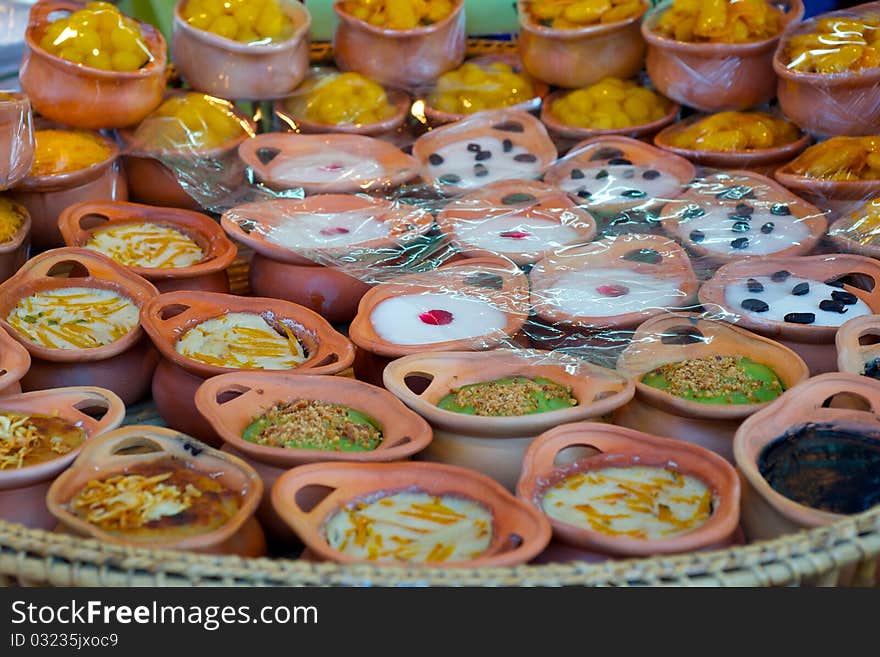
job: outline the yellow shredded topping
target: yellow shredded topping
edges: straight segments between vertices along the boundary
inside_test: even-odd
[[[34,159],[30,175],[36,177],[60,174],[88,168],[106,160],[110,155],[111,149],[98,135],[83,131],[49,129],[35,131],[34,136],[35,140]]]
[[[3,410],[0,414],[0,470],[9,469],[17,469],[47,461],[71,451],[85,440],[86,436],[84,429],[53,416],[21,413]]]
[[[6,198],[0,197],[0,244],[12,240],[21,228],[25,220],[26,214],[22,207],[14,203],[10,200]]]
[[[205,255],[201,247],[192,239],[180,230],[160,224],[142,223],[124,224],[93,232],[85,247],[99,252],[111,258],[124,266],[161,269],[187,267],[201,261]]]

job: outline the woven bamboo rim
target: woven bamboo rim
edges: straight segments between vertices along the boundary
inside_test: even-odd
[[[251,559],[117,546],[71,536],[30,529],[0,520],[0,585],[20,582],[35,585],[72,586],[444,586],[736,586],[757,587],[801,585],[833,586],[838,585],[873,586],[880,554],[880,506],[831,525],[726,550],[596,564],[572,563],[471,570],[392,566],[315,564],[293,559]],[[515,51],[515,42],[469,40],[468,56]],[[234,292],[247,294],[247,251],[228,270]],[[332,46],[322,43],[311,45],[312,62],[332,61]]]

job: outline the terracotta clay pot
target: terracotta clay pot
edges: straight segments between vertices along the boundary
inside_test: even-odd
[[[432,24],[408,30],[398,30],[375,26],[357,18],[345,10],[341,2],[333,2],[333,8],[338,19],[333,42],[336,63],[343,71],[356,71],[389,86],[404,88],[412,88],[431,83],[443,73],[458,67],[465,58],[466,42],[464,1],[456,0],[454,8],[448,16]]]
[[[465,63],[477,65],[483,68],[494,63],[501,63],[509,65],[515,73],[521,74],[531,85],[534,91],[534,96],[518,104],[507,106],[503,109],[516,110],[528,112],[537,112],[541,109],[544,97],[549,93],[549,86],[544,82],[534,78],[524,71],[523,65],[519,57],[509,54],[493,54],[470,59]],[[473,113],[455,113],[444,111],[431,105],[431,95],[433,88],[423,94],[424,114],[431,126],[438,126],[469,118]]]
[[[100,388],[78,386],[31,392],[3,397],[0,401],[0,412],[13,412],[56,416],[83,429],[88,441],[119,426],[125,417],[125,407],[120,399],[111,391]],[[0,469],[0,518],[7,521],[21,523],[28,527],[50,530],[58,523],[46,507],[46,494],[53,480],[72,463],[82,449],[82,445],[49,461],[14,469]]]
[[[404,490],[415,490],[439,496],[450,495],[475,501],[490,511],[493,518],[492,540],[486,551],[471,560],[426,564],[430,566],[455,567],[476,567],[509,566],[525,563],[540,553],[550,539],[550,526],[545,517],[529,505],[515,498],[500,485],[486,476],[463,468],[432,463],[385,463],[381,464],[317,463],[293,469],[281,476],[272,488],[272,503],[276,511],[307,546],[315,558],[344,564],[357,563],[356,559],[332,548],[323,535],[323,525],[332,514],[356,500]],[[314,495],[315,486],[323,488],[323,500]],[[412,567],[419,567],[420,563],[408,563]]]
[[[562,247],[591,241],[596,234],[596,222],[590,214],[573,203],[567,195],[554,187],[541,182],[526,180],[506,180],[493,183],[453,200],[442,209],[437,218],[438,227],[466,257],[477,257],[501,255],[510,259],[520,266],[529,265]],[[483,239],[493,239],[494,248],[480,242],[479,234],[486,223],[494,220],[495,234],[483,233]],[[557,235],[551,231],[566,231]],[[496,243],[499,237],[503,243]]]
[[[350,327],[349,335],[358,348],[354,366],[357,379],[382,386],[382,372],[390,360],[407,355],[441,351],[482,351],[511,343],[526,321],[529,309],[528,282],[524,274],[509,261],[489,257],[468,259],[451,263],[429,272],[399,276],[391,281],[376,286],[366,293],[359,304],[358,313]],[[429,308],[413,310],[424,325],[425,342],[402,344],[382,337],[373,320],[376,309],[388,300],[436,293],[449,298],[428,301]],[[499,313],[505,325],[497,329],[493,326],[471,337],[442,340],[445,331],[428,327],[450,325],[463,316],[477,316],[478,312]],[[478,302],[466,309],[457,305],[458,300]]]
[[[171,46],[173,63],[187,83],[194,89],[226,99],[265,100],[276,98],[292,91],[304,78],[308,68],[310,13],[303,3],[287,0],[279,2],[280,8],[293,21],[294,27],[290,36],[282,41],[265,44],[251,44],[240,42],[191,26],[182,16],[182,9],[188,0],[181,0],[174,8],[174,23]]]
[[[544,26],[534,21],[528,8],[529,0],[518,0],[517,5],[520,27],[518,46],[525,68],[535,77],[556,86],[574,88],[587,86],[605,77],[630,78],[641,70],[645,51],[645,44],[638,29],[644,10],[637,16],[614,23],[594,25],[572,29],[556,29]]]
[[[8,195],[27,209],[32,220],[31,241],[35,250],[41,250],[63,246],[64,242],[58,227],[58,219],[64,209],[71,205],[82,202],[113,200],[126,201],[128,197],[126,180],[117,161],[119,149],[115,142],[101,135],[94,133],[110,150],[109,156],[103,161],[86,168],[63,173],[41,176],[27,176]]]
[[[776,91],[781,109],[789,118],[806,131],[819,136],[852,135],[874,135],[880,132],[880,118],[876,110],[880,102],[880,71],[876,67],[830,74],[803,72],[789,69],[786,54],[787,44],[792,38],[815,31],[816,21],[838,17],[844,20],[852,18],[859,19],[877,15],[880,10],[880,2],[867,2],[845,10],[825,13],[803,22],[787,32],[777,48],[773,58],[773,67],[778,78]],[[832,52],[837,48],[829,45],[827,52]]]
[[[229,284],[226,270],[237,257],[237,249],[214,220],[203,214],[179,209],[155,207],[131,203],[115,202],[87,202],[71,206],[64,210],[59,218],[59,227],[66,244],[73,247],[85,247],[94,233],[122,225],[147,223],[168,226],[181,232],[198,244],[204,254],[203,260],[187,267],[163,268],[127,267],[133,272],[154,284],[161,293],[184,289],[217,292],[229,292]]]
[[[402,185],[418,175],[418,164],[413,158],[387,142],[365,136],[343,134],[299,135],[288,133],[266,133],[242,142],[239,148],[239,156],[267,186],[277,191],[301,188],[308,194],[369,192],[376,193]],[[337,178],[321,182],[300,179],[294,174],[285,173],[285,168],[298,158],[311,158],[317,155],[326,155],[328,164],[322,166],[321,170],[328,169],[339,172]],[[360,173],[351,169],[357,163],[374,163],[375,171]],[[334,160],[338,153],[343,153],[352,160],[348,165],[340,164]],[[309,164],[317,169],[318,164]]]
[[[676,137],[695,123],[707,117],[703,115],[696,115],[670,125],[654,136],[653,143],[658,147],[685,158],[698,165],[721,169],[745,169],[768,177],[781,165],[786,163],[801,153],[812,141],[811,137],[799,131],[799,138],[792,142],[767,148],[730,151],[708,150],[696,148],[687,148],[676,146],[672,143]]]
[[[0,243],[0,282],[3,282],[15,274],[28,258],[30,248],[31,222],[30,214],[24,206],[19,204],[14,204],[16,209],[24,216],[22,224],[16,233],[10,240]]]
[[[64,530],[74,534],[94,538],[112,544],[159,549],[171,549],[213,554],[234,554],[246,557],[263,556],[266,552],[265,536],[253,516],[263,492],[263,485],[255,471],[242,460],[214,449],[190,437],[166,428],[143,425],[129,425],[88,441],[73,465],[58,477],[50,487],[46,501],[50,511],[62,524]],[[144,540],[105,531],[77,516],[68,507],[71,498],[90,481],[125,473],[131,468],[170,458],[200,473],[211,477],[240,496],[240,508],[230,520],[215,530],[170,539]]]
[[[535,318],[534,326],[530,326],[530,334],[536,347],[551,348],[590,346],[611,349],[629,343],[627,333],[652,316],[674,309],[695,304],[699,284],[686,253],[677,243],[661,236],[634,234],[606,238],[587,245],[562,250],[538,262],[529,274]],[[590,272],[595,269],[613,271],[614,279],[590,280]],[[567,311],[561,304],[574,294]],[[579,301],[585,304],[585,312],[575,309]]]
[[[704,177],[683,195],[665,205],[659,214],[664,232],[684,245],[695,260],[699,257],[700,267],[707,268],[750,257],[782,257],[806,255],[813,251],[826,233],[827,221],[822,211],[794,195],[770,178],[745,170],[732,170]],[[746,214],[742,221],[731,221],[730,216],[739,216],[740,207]],[[780,216],[773,212],[788,212]],[[697,211],[703,213],[694,217]]]
[[[683,42],[661,36],[654,31],[660,17],[668,8],[667,3],[647,13],[641,27],[641,33],[647,43],[646,69],[653,83],[664,95],[678,102],[703,111],[742,110],[758,106],[773,99],[776,94],[776,78],[773,65],[774,51],[786,26],[799,22],[805,12],[802,0],[789,0],[782,8],[780,34],[766,39],[744,43],[697,43]]]
[[[225,374],[207,380],[199,388],[195,396],[195,406],[231,450],[255,468],[263,479],[266,487],[257,515],[266,529],[279,530],[283,536],[286,527],[274,511],[268,493],[275,480],[288,469],[309,463],[327,461],[365,463],[406,460],[423,449],[431,442],[432,432],[429,425],[384,389],[343,377],[308,375],[292,377],[284,373],[263,371]],[[383,432],[382,442],[375,450],[362,452],[279,448],[260,445],[243,439],[243,431],[268,409],[279,403],[298,400],[316,400],[338,404],[360,411],[375,420]]]
[[[0,191],[13,187],[28,175],[33,162],[34,150],[33,121],[29,100],[23,93],[8,91],[0,91],[0,151],[3,155],[0,159]],[[9,96],[5,101],[1,96]]]
[[[741,328],[723,322],[706,319],[696,313],[670,313],[651,318],[637,328],[630,344],[621,354],[616,368],[619,372],[635,381],[636,398],[615,412],[614,424],[673,438],[699,446],[712,451],[733,462],[733,436],[743,419],[765,407],[770,402],[750,404],[709,404],[686,399],[643,383],[643,376],[662,365],[713,356],[741,356],[771,367],[788,390],[809,377],[809,371],[803,360],[789,348]]]
[[[880,210],[880,200],[872,199],[864,203],[848,214],[839,218],[832,223],[828,231],[828,239],[842,252],[850,253],[880,259],[880,243],[877,239],[878,233],[875,218]]]
[[[876,436],[880,425],[877,414],[880,409],[880,386],[876,381],[853,374],[832,372],[815,377],[789,391],[766,408],[747,419],[736,433],[734,444],[736,464],[743,482],[742,499],[742,523],[749,540],[761,540],[833,523],[848,516],[808,507],[784,496],[772,488],[759,471],[758,462],[765,447],[791,430],[808,425],[867,433]],[[859,398],[869,409],[825,407],[825,402],[841,393]],[[828,447],[832,447],[833,439],[828,438]]]
[[[723,546],[733,541],[738,529],[740,485],[734,468],[718,455],[697,446],[607,424],[582,422],[560,426],[541,435],[526,452],[522,475],[517,486],[517,496],[541,509],[544,496],[549,488],[573,475],[612,467],[649,466],[672,469],[700,480],[712,490],[714,497],[713,511],[705,523],[688,532],[662,539],[643,539],[624,536],[612,536],[554,519],[550,519],[555,539],[580,550],[580,559],[588,560],[600,556],[625,557],[629,558],[690,552]],[[570,448],[585,448],[593,454],[564,465],[558,464],[558,459]]]
[[[519,479],[524,452],[537,435],[560,424],[600,417],[627,403],[635,393],[632,382],[612,371],[564,354],[529,350],[498,350],[481,353],[463,352],[444,352],[410,355],[391,362],[384,371],[384,386],[408,406],[430,422],[434,430],[434,439],[418,459],[453,464],[480,471],[512,490]],[[569,387],[578,404],[566,409],[520,416],[494,417],[461,414],[439,408],[439,401],[459,387],[515,376],[531,378],[542,377]],[[412,380],[430,382],[426,389],[410,387]]]
[[[207,365],[177,353],[176,344],[183,334],[204,321],[229,313],[257,313],[272,323],[285,325],[302,344],[309,358],[295,369],[285,371],[285,375],[308,374],[336,374],[350,366],[354,357],[353,347],[345,337],[338,333],[320,316],[303,307],[282,300],[194,291],[179,291],[159,295],[141,309],[141,325],[163,357],[152,380],[153,400],[159,413],[170,426],[216,446],[220,444],[219,438],[211,426],[197,413],[194,398],[197,389],[205,380],[220,374],[244,371],[235,368]]]
[[[651,211],[670,199],[678,197],[695,178],[696,171],[693,165],[685,159],[629,137],[611,136],[591,138],[575,145],[569,152],[549,169],[544,178],[545,182],[558,187],[570,194],[575,201],[595,214],[612,215],[631,210]],[[624,192],[616,193],[601,191],[607,188],[607,183],[594,183],[598,179],[607,180],[611,172],[616,180],[618,171],[623,177],[630,171],[634,171],[635,175],[618,183],[612,183],[612,190],[625,188]],[[661,176],[649,179],[644,176],[648,171],[659,172]],[[599,193],[590,192],[587,187],[599,184]],[[655,186],[658,179],[663,184]],[[634,190],[639,193],[633,194],[628,190]],[[598,174],[591,172],[599,168]]]
[[[394,255],[405,256],[407,247],[431,228],[434,219],[430,213],[406,204],[360,195],[325,194],[299,199],[278,199],[240,205],[226,212],[221,219],[221,226],[233,238],[254,251],[249,268],[250,287],[254,294],[293,302],[313,310],[332,323],[349,322],[355,316],[360,299],[370,288],[372,266],[390,265],[396,261]],[[317,215],[326,215],[327,226],[320,231],[328,236],[328,246],[286,246],[272,239],[274,233],[300,222],[310,222]],[[379,238],[369,229],[374,221],[389,226],[389,235]],[[347,222],[345,213],[354,213],[355,219]],[[340,234],[354,234],[340,243]]]
[[[757,315],[729,305],[726,300],[727,286],[742,285],[750,278],[784,271],[801,278],[821,283],[829,280],[838,281],[841,292],[849,292],[868,305],[872,313],[880,313],[880,262],[860,256],[835,254],[782,258],[751,258],[727,264],[716,271],[712,279],[703,284],[699,292],[700,302],[709,310],[724,313],[724,319],[776,341],[792,349],[806,362],[812,375],[836,370],[834,341],[837,326],[820,326],[764,319]]]
[[[557,158],[556,148],[540,121],[527,112],[511,109],[502,109],[480,112],[460,121],[437,128],[420,136],[413,145],[412,152],[421,167],[421,177],[428,184],[436,186],[445,193],[455,194],[479,187],[499,178],[485,178],[474,175],[471,181],[464,179],[476,166],[470,162],[461,167],[451,167],[445,162],[435,165],[431,161],[439,150],[458,143],[465,152],[469,143],[483,139],[491,139],[501,142],[509,141],[514,163],[516,158],[529,157],[531,166],[515,170],[506,151],[495,153],[493,158],[486,161],[486,166],[496,164],[506,155],[508,160],[507,167],[501,174],[505,179],[538,178]],[[450,174],[459,178],[459,182],[448,178]]]
[[[5,320],[19,301],[33,294],[61,288],[78,287],[109,290],[125,297],[140,307],[157,294],[155,287],[147,281],[107,258],[90,250],[74,248],[63,248],[45,252],[29,260],[15,275],[0,286],[0,325],[30,352],[32,366],[20,382],[24,391],[50,389],[67,385],[96,386],[111,390],[129,405],[141,400],[148,392],[150,380],[157,361],[157,356],[139,325],[112,343],[89,349],[59,349],[46,347],[33,342]]]
[[[143,40],[149,49],[152,59],[138,70],[127,72],[101,70],[63,59],[47,52],[39,44],[51,20],[50,16],[57,12],[73,12],[83,8],[81,4],[67,0],[42,0],[32,7],[25,37],[26,46],[19,75],[22,87],[27,94],[35,111],[46,118],[75,128],[90,129],[118,128],[133,125],[141,121],[161,103],[166,83],[166,43],[160,31],[148,23],[137,21]]]
[[[837,369],[841,372],[869,376],[876,379],[877,359],[880,359],[880,347],[877,339],[880,334],[880,315],[867,315],[855,318],[844,323],[838,330],[835,337],[835,343],[837,354]]]
[[[669,109],[663,117],[649,123],[622,128],[607,129],[587,128],[568,124],[557,118],[553,111],[553,104],[570,93],[570,90],[558,90],[545,98],[541,108],[541,120],[547,128],[551,135],[558,138],[579,141],[601,137],[618,136],[650,141],[656,133],[677,120],[681,112],[681,105],[672,101],[668,101]]]
[[[0,397],[21,393],[20,379],[28,372],[31,362],[30,353],[19,342],[15,340],[4,330],[0,328]]]

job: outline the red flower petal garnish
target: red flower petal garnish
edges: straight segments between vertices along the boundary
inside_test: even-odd
[[[607,297],[612,297],[614,298],[623,296],[629,294],[630,291],[628,287],[624,285],[603,285],[596,288],[596,292],[601,295]]]
[[[501,237],[515,239],[523,239],[533,236],[529,233],[524,231],[515,231],[509,231],[503,232],[498,235]]]
[[[450,324],[453,320],[453,314],[447,311],[438,309],[434,309],[420,314],[419,319],[424,323],[430,325],[445,325]]]
[[[347,234],[351,231],[349,229],[342,227],[331,227],[320,230],[320,234],[329,236],[334,235],[340,235]]]
[[[342,164],[332,164],[319,167],[319,170],[323,172],[333,172],[341,170],[344,168]]]

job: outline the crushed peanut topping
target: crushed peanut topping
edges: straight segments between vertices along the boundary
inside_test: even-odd
[[[297,400],[276,404],[246,428],[243,435],[244,439],[265,446],[295,449],[318,449],[330,451],[369,451],[378,447],[383,437],[382,432],[372,419],[360,412],[342,405],[316,400]]]
[[[576,406],[578,402],[573,396],[571,388],[554,382],[545,378],[508,377],[492,381],[467,385],[453,391],[438,402],[438,406],[442,409],[460,413],[482,416],[516,416],[557,410]]]
[[[25,414],[4,410],[0,415],[0,470],[9,469],[16,469],[44,462],[68,453],[80,445],[87,437],[83,429],[58,417],[38,414]]]
[[[161,269],[186,267],[202,261],[205,255],[201,247],[187,235],[178,229],[163,225],[146,223],[130,223],[94,231],[85,246],[109,257],[124,266]]]

